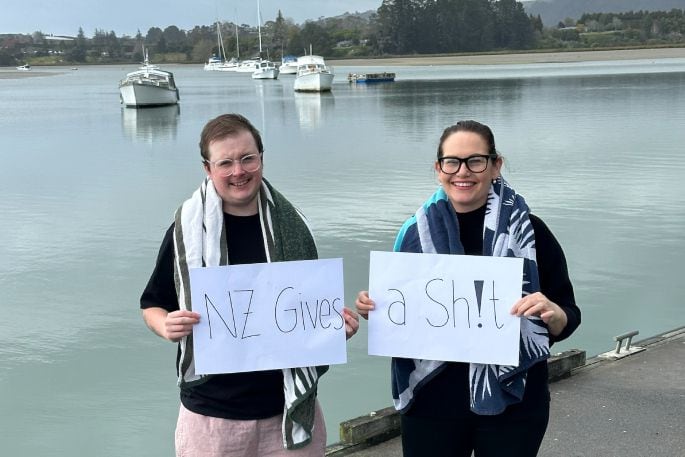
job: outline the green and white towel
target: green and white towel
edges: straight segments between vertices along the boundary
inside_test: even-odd
[[[186,200],[177,211],[175,217],[174,238],[175,260],[174,267],[176,287],[180,309],[192,310],[189,277],[189,268],[228,265],[227,237],[231,236],[225,228],[222,201],[210,179],[206,178],[190,199]],[[259,194],[259,214],[267,262],[317,259],[317,251],[313,236],[302,214],[264,179]],[[284,448],[293,449],[307,445],[311,440],[315,409],[318,378],[328,370],[328,366],[283,369],[285,401],[282,427]],[[195,374],[194,360],[192,334],[180,340],[181,353],[178,369],[179,377],[178,382],[179,386],[204,382],[208,376]]]

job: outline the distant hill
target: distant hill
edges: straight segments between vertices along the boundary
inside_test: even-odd
[[[685,0],[536,0],[522,2],[526,12],[535,16],[540,15],[544,25],[550,27],[555,25],[567,18],[578,19],[585,13],[617,13],[631,11],[669,11],[673,9],[685,9]]]
[[[361,12],[357,11],[353,13],[349,12],[346,12],[337,16],[327,17],[322,17],[316,20],[309,20],[319,23],[324,23],[329,20],[343,20],[341,21],[354,20],[352,21],[360,20],[364,22],[368,22],[371,18],[371,17],[377,13],[377,10],[369,10]]]

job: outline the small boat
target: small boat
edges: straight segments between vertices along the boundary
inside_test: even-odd
[[[259,62],[259,58],[250,59],[241,61],[235,71],[241,73],[254,73],[255,70]]]
[[[348,81],[355,83],[368,83],[389,82],[393,82],[395,79],[395,73],[389,72],[384,72],[380,73],[348,73]]]
[[[205,63],[204,68],[205,71],[237,71],[239,64],[238,60],[235,58],[225,61],[218,57],[214,55],[208,59],[207,63]]]
[[[262,47],[261,24],[261,17],[260,2],[258,0],[257,4],[258,8],[258,25],[259,47],[259,59],[256,63],[254,71],[252,75],[252,79],[277,79],[279,72],[274,63],[267,59],[262,59]]]
[[[314,55],[306,55],[298,58],[298,66],[296,78],[294,84],[294,90],[301,92],[323,92],[330,91],[332,87],[332,82],[334,78],[334,74],[325,64],[323,57]]]
[[[127,107],[138,107],[172,105],[178,103],[179,99],[179,91],[175,84],[174,78],[171,72],[160,70],[158,66],[149,64],[148,54],[146,49],[144,64],[136,71],[127,74],[126,77],[119,82],[119,86],[121,102]]]
[[[268,60],[260,60],[256,65],[255,69],[252,75],[252,79],[277,79],[279,74],[279,70],[272,61]]]
[[[297,57],[291,55],[287,55],[282,57],[281,64],[279,70],[281,75],[289,74],[293,74],[293,75],[297,74]]]
[[[222,35],[220,29],[220,24],[217,20],[216,26],[217,30],[217,41],[220,55],[212,55],[205,64],[203,69],[206,71],[236,71],[239,64],[238,59],[234,58],[229,60],[226,58]]]
[[[28,64],[23,64],[25,65],[18,66],[17,65],[16,70],[23,71],[31,71],[32,67]]]

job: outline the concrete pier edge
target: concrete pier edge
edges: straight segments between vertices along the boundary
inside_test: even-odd
[[[400,415],[393,407],[388,407],[340,423],[340,442],[327,446],[325,455],[331,457],[342,457],[378,444],[400,435]],[[590,369],[603,364],[615,363],[616,359],[604,357],[600,355],[586,360],[586,352],[578,349],[572,349],[552,356],[548,361],[549,381],[552,382],[569,377],[580,370]],[[635,342],[634,345],[643,348],[659,345],[685,332],[685,325],[675,329]]]

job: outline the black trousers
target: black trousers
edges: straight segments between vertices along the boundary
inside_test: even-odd
[[[526,388],[522,401],[507,407],[503,413],[494,416],[478,415],[470,411],[469,380],[469,364],[450,362],[444,365],[440,372],[415,392],[414,400],[408,411],[401,417],[403,452],[405,457],[469,457],[473,454],[477,457],[536,457],[546,430],[549,417],[550,399],[547,379],[548,375],[546,362],[536,364],[528,370]]]
[[[509,408],[499,415],[491,416],[482,416],[471,413],[462,418],[435,418],[405,414],[401,416],[403,457],[469,457],[473,454],[477,457],[536,457],[547,427],[549,416],[549,402],[544,402],[532,411],[528,410],[524,413],[516,408]]]

